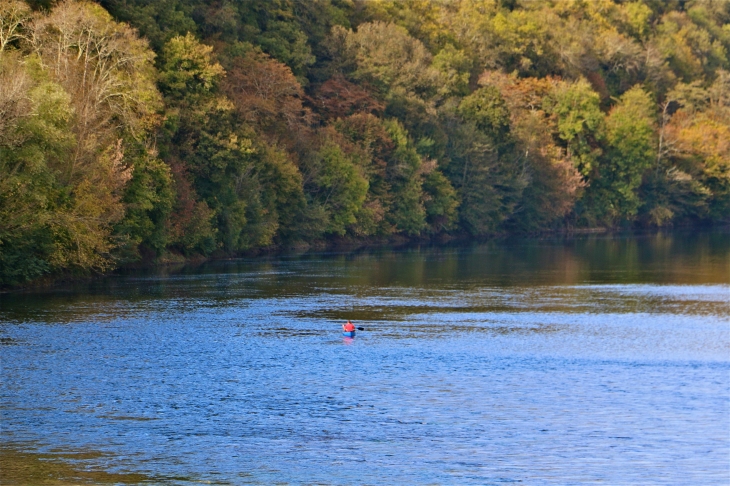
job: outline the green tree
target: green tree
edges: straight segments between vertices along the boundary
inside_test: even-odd
[[[166,43],[162,51],[160,67],[159,84],[161,92],[176,105],[189,109],[193,109],[192,104],[196,104],[210,97],[223,76],[225,72],[221,65],[213,60],[212,47],[206,45],[199,42],[194,35],[188,32],[185,36],[175,36]]]
[[[488,136],[498,145],[507,144],[511,143],[510,134],[510,112],[501,94],[497,88],[493,86],[484,86],[461,100],[458,109],[459,114],[474,124],[481,131]]]
[[[54,167],[59,167],[64,158],[70,155],[74,144],[74,138],[70,125],[73,112],[68,94],[56,83],[34,80],[16,59],[5,54],[0,60],[0,83],[5,89],[0,90],[0,109],[4,115],[0,124],[0,285],[15,285],[63,269],[64,249],[56,240],[56,234],[64,231],[63,224],[68,218],[57,218],[66,208],[64,202],[69,200],[67,193],[57,182]],[[106,250],[103,239],[97,249]]]
[[[596,144],[602,135],[604,116],[600,108],[600,101],[599,96],[584,78],[573,83],[560,82],[556,83],[543,102],[544,109],[556,118],[558,135],[566,144],[568,155],[574,162],[579,171],[587,178],[596,164],[596,159],[601,153]]]
[[[500,102],[488,103],[471,100],[465,106],[459,106],[458,112],[464,113],[463,118],[446,112],[442,115],[448,129],[447,161],[443,162],[445,173],[460,197],[459,222],[462,229],[475,236],[486,235],[498,231],[501,225],[512,213],[519,201],[526,182],[525,162],[514,150],[514,145],[510,142],[509,121],[498,114],[507,115]],[[485,90],[480,96],[489,93],[487,99],[495,101],[493,90]],[[488,114],[477,108],[497,109]],[[502,140],[495,141],[491,134],[497,134]]]
[[[100,4],[112,14],[119,21],[127,22],[139,30],[140,35],[148,39],[156,52],[160,51],[165,44],[173,37],[183,35],[189,32],[197,33],[199,27],[193,18],[195,6],[194,2],[183,0],[157,0],[153,2],[146,0],[100,0]]]
[[[646,170],[652,166],[656,156],[656,135],[655,116],[656,106],[649,94],[637,85],[625,93],[606,118],[606,138],[608,147],[599,169],[600,174],[590,187],[588,193],[599,221],[609,224],[614,224],[624,221],[629,221],[635,216],[640,205],[638,190]]]
[[[342,63],[347,65],[350,58],[354,64],[355,68],[351,75],[356,80],[376,86],[384,96],[416,96],[426,100],[435,95],[440,83],[440,74],[431,64],[431,55],[421,42],[411,37],[405,29],[390,23],[375,22],[360,25],[356,32],[346,31],[342,28],[333,29],[333,36],[344,39],[339,55],[345,59]]]
[[[423,173],[434,167],[424,166],[422,159],[409,140],[408,133],[397,120],[388,120],[383,124],[394,146],[388,161],[386,176],[389,183],[392,201],[390,209],[386,217],[398,231],[410,235],[419,235],[426,227],[426,211],[424,206],[423,181]]]
[[[445,96],[453,95],[458,96],[464,96],[469,94],[469,84],[473,62],[463,50],[458,50],[451,44],[447,44],[433,59],[433,67],[441,73],[442,85],[439,89],[439,93]]]
[[[336,137],[331,137],[326,138],[321,148],[311,156],[307,163],[307,169],[304,175],[305,188],[307,193],[312,199],[312,204],[316,207],[320,207],[325,215],[324,226],[323,230],[324,234],[345,235],[349,226],[357,223],[357,215],[364,203],[368,188],[368,182],[361,169],[342,149],[336,142]]]

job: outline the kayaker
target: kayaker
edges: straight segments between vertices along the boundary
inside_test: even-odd
[[[351,332],[355,331],[356,328],[355,327],[351,322],[349,319],[342,327],[345,332]]]

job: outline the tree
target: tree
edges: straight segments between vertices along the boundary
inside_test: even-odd
[[[690,82],[696,79],[704,73],[708,74],[713,72],[717,69],[727,65],[728,61],[726,49],[719,40],[714,39],[710,32],[697,26],[686,13],[673,11],[664,15],[658,27],[656,42],[660,52],[668,62],[674,73],[685,82]]]
[[[354,160],[345,153],[337,142],[339,137],[334,130],[328,130],[323,133],[324,139],[319,150],[310,156],[306,162],[306,170],[304,176],[305,191],[312,199],[312,205],[321,208],[325,215],[323,234],[345,235],[349,226],[357,223],[357,215],[365,200],[368,188],[368,182],[361,167],[356,164]]]
[[[424,163],[410,141],[408,133],[397,120],[388,120],[383,124],[393,144],[393,149],[390,155],[386,169],[386,177],[389,183],[392,201],[390,209],[386,217],[397,230],[408,235],[419,235],[426,227],[426,211],[424,206],[423,177],[435,169],[435,165]]]
[[[597,142],[602,136],[604,116],[600,109],[600,100],[598,95],[584,78],[573,83],[563,82],[554,83],[550,92],[545,98],[543,104],[545,111],[555,117],[559,138],[566,143],[568,158],[572,159],[576,167],[584,177],[589,177],[596,164],[596,160],[601,151],[597,148]]]
[[[57,183],[54,169],[70,153],[75,141],[70,126],[72,114],[69,97],[57,84],[35,80],[29,75],[25,67],[6,56],[0,59],[0,109],[3,113],[0,129],[0,285],[15,285],[63,269],[64,249],[55,239],[56,233],[63,231],[63,225],[69,218],[58,218],[60,212],[68,209],[63,204],[66,193]],[[103,237],[95,249],[106,250]]]
[[[399,1],[387,0],[375,0],[362,3],[362,11],[363,19],[360,23],[368,21],[392,22],[399,26],[404,28],[414,37],[424,43],[430,52],[436,52],[450,42],[454,43],[453,35],[444,24],[443,13],[444,7],[448,2],[429,0],[403,0]]]
[[[468,95],[469,91],[469,84],[473,62],[463,50],[458,50],[451,44],[447,44],[433,59],[433,67],[440,72],[443,83],[438,92],[442,95],[447,96],[451,95],[462,96]]]
[[[159,81],[160,90],[167,98],[186,108],[192,108],[191,104],[196,104],[209,97],[218,84],[225,73],[221,65],[213,60],[212,47],[206,45],[199,42],[194,35],[188,32],[185,36],[175,36],[166,43],[162,51]]]
[[[510,135],[510,124],[509,120],[510,112],[501,94],[497,88],[493,86],[485,86],[461,100],[458,109],[459,114],[470,121],[474,123],[477,128],[488,136],[498,145],[508,144],[511,142]]]
[[[333,119],[343,118],[356,113],[367,113],[380,114],[384,111],[385,105],[374,97],[370,91],[345,79],[343,75],[336,75],[322,84],[313,94],[310,98],[310,102],[318,114],[326,119]]]
[[[16,0],[9,0],[0,5],[0,56],[11,47],[14,42],[22,38],[22,32],[31,16],[30,8],[23,2]]]
[[[588,196],[592,199],[598,220],[608,224],[614,224],[624,221],[629,221],[635,216],[640,205],[638,190],[645,171],[652,166],[656,156],[656,146],[655,105],[648,94],[639,85],[625,93],[606,118],[606,136],[608,147],[601,164],[599,176],[589,189]]]
[[[100,0],[99,2],[118,21],[126,22],[138,29],[140,35],[149,40],[155,51],[159,53],[162,48],[172,37],[183,36],[188,32],[196,34],[199,28],[193,17],[195,3],[187,0],[158,0],[151,2],[144,0]]]
[[[653,186],[645,188],[646,197],[646,209],[653,224],[664,223],[656,216],[665,214],[665,220],[684,218],[719,221],[726,219],[730,213],[730,118],[730,104],[727,98],[728,73],[720,70],[717,80],[708,90],[693,86],[681,86],[672,93],[672,98],[683,106],[669,118],[665,128],[665,148],[662,159],[657,161],[657,173],[653,179]]]
[[[439,84],[439,72],[431,66],[431,55],[421,42],[411,37],[405,29],[390,23],[376,22],[361,24],[356,32],[346,31],[342,27],[333,29],[333,35],[343,38],[344,43],[341,47],[340,56],[354,60],[355,70],[350,74],[354,80],[366,82],[375,87],[385,96],[416,96],[426,100],[435,95]]]
[[[106,11],[94,4],[69,0],[59,4],[46,16],[36,16],[29,35],[31,45],[53,77],[70,94],[76,117],[74,128],[78,146],[65,175],[71,181],[77,171],[91,170],[96,154],[117,143],[118,135],[129,136],[138,140],[144,139],[145,133],[156,124],[155,112],[160,106],[159,94],[154,84],[153,53],[128,25],[115,23]]]
[[[288,66],[255,49],[245,56],[234,58],[229,74],[222,86],[232,101],[241,119],[254,127],[272,143],[279,143],[293,150],[299,139],[306,137],[311,120],[311,113],[303,104],[304,92]]]

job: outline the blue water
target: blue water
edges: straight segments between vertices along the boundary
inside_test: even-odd
[[[688,240],[683,236],[509,241],[464,247],[430,248],[221,262],[175,271],[121,275],[88,284],[42,292],[0,295],[1,378],[0,411],[2,444],[21,451],[52,453],[98,451],[98,457],[76,461],[76,467],[147,474],[154,484],[408,484],[730,484],[730,246],[726,233]],[[348,318],[363,328],[354,339],[342,338],[341,325]]]

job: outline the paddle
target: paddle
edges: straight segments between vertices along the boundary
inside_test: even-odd
[[[366,330],[362,327],[357,327],[357,330],[363,331]]]

